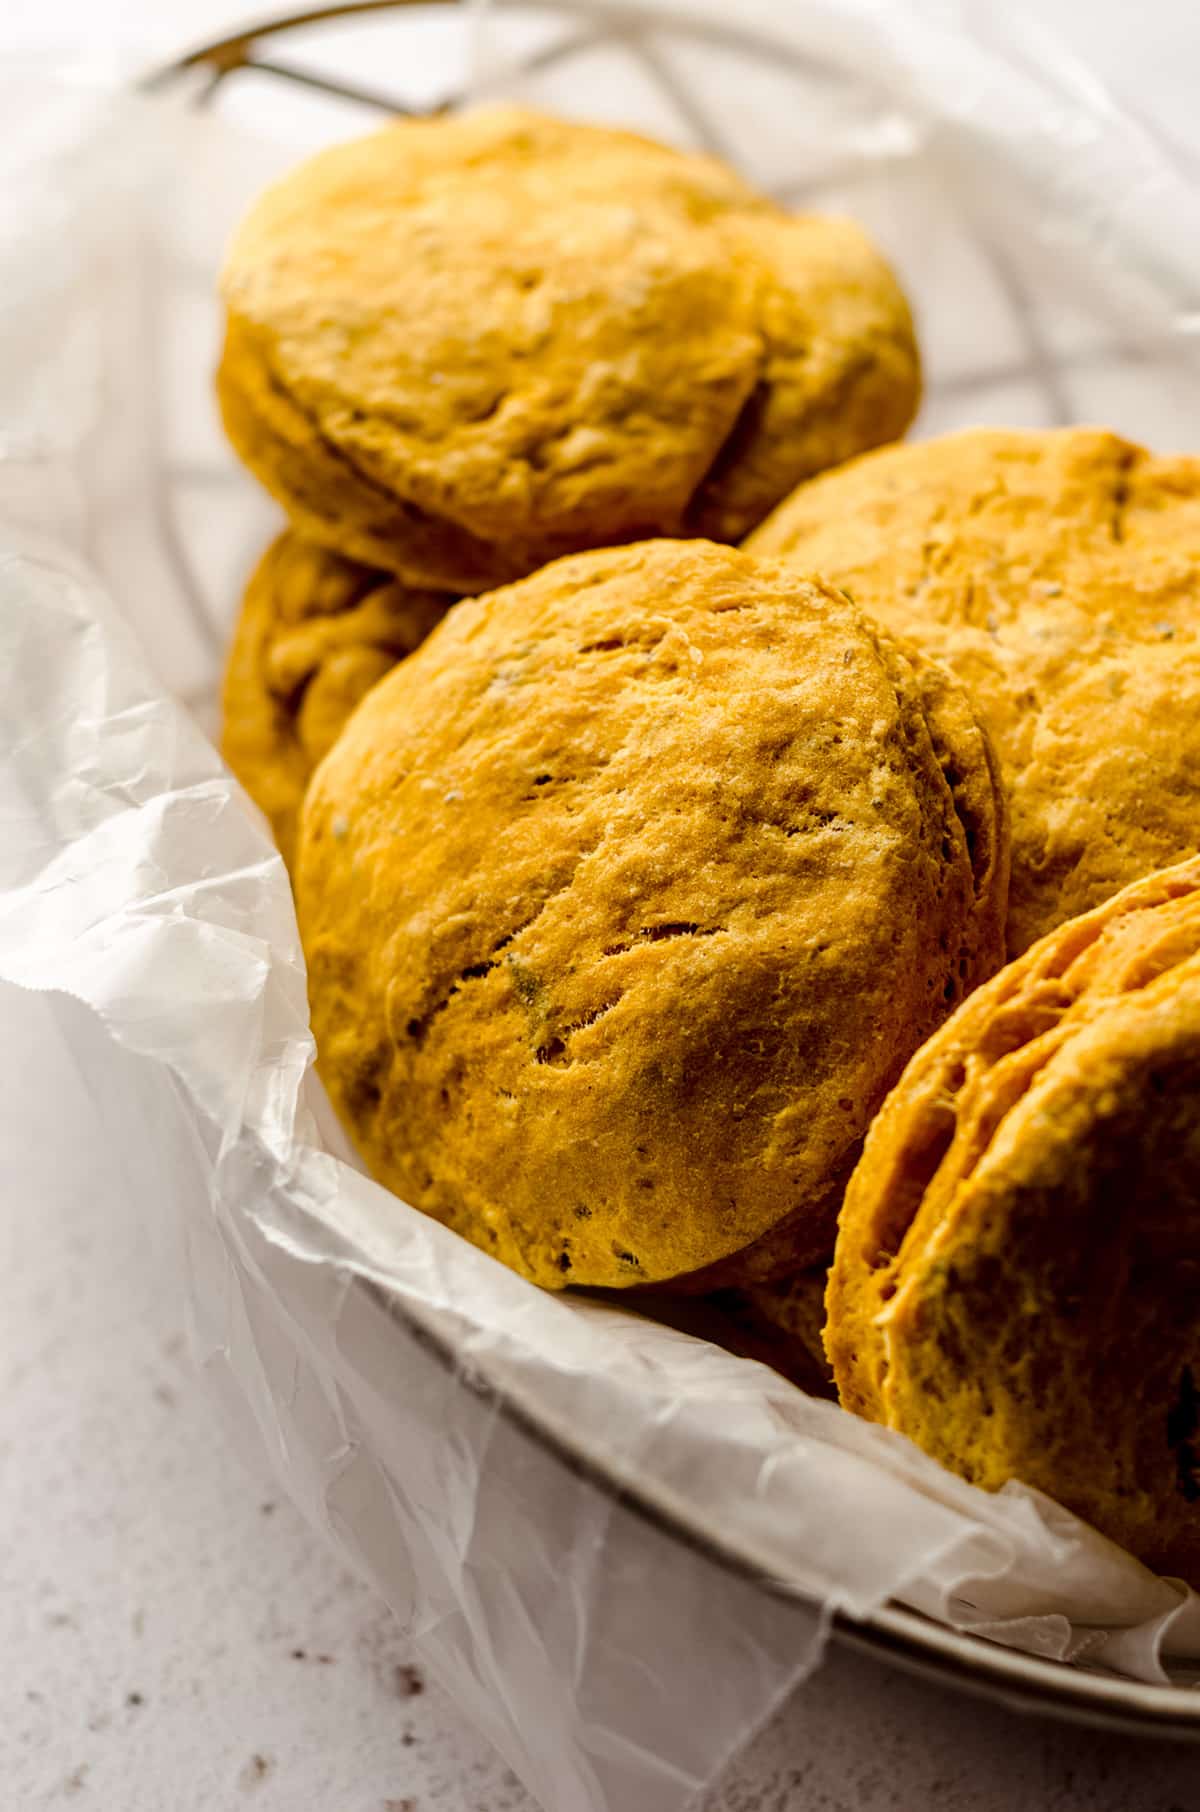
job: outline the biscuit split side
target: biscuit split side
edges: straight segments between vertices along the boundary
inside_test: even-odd
[[[789,217],[766,207],[730,220],[725,228],[732,257],[756,260],[764,274],[754,317],[762,346],[754,386],[686,511],[685,526],[689,532],[717,541],[737,542],[794,486],[869,449],[901,437],[911,422],[920,388],[919,360],[906,300],[862,230],[849,220],[823,216]]]
[[[747,541],[749,550],[823,573],[895,633],[912,638],[955,672],[972,693],[999,752],[1011,800],[1013,849],[1008,952],[1015,957],[1054,926],[1098,904],[1132,880],[1190,855],[1196,844],[1196,800],[1200,793],[1200,459],[1154,455],[1102,429],[1073,428],[1050,431],[969,430],[922,443],[876,451],[801,486]]]
[[[416,648],[454,600],[406,587],[391,574],[361,567],[286,531],[269,546],[250,578],[228,654],[223,688],[221,750],[227,762],[268,819],[285,862],[291,863],[300,805],[314,768],[333,744],[358,702],[393,666]]]
[[[326,149],[265,193],[234,236],[221,282],[229,316],[217,387],[228,435],[240,455],[309,537],[420,585],[467,593],[512,580],[574,549],[688,532],[738,539],[803,477],[904,431],[915,409],[921,378],[908,306],[888,266],[853,223],[786,215],[714,159],[675,151],[631,134],[568,123],[516,108],[487,108],[455,118],[399,122],[366,139]]]
[[[871,1130],[844,1204],[828,1294],[827,1346],[844,1405],[904,1432],[942,1463],[988,1489],[1015,1478],[1045,1490],[1156,1568],[1200,1577],[1200,1103],[1200,858],[1130,886],[1105,905],[1053,932],[980,989],[912,1060]]]
[[[315,775],[304,809],[295,881],[322,1072],[338,1110],[376,1177],[543,1285],[689,1285],[738,1281],[740,1254],[754,1277],[826,1258],[844,1179],[870,1117],[913,1048],[999,959],[1005,873],[1003,813],[984,740],[950,678],[907,656],[836,591],[700,540],[576,555],[502,591],[457,605],[422,647],[368,695]],[[959,815],[968,792],[978,823]]]
[[[945,782],[953,815],[953,841],[965,856],[972,880],[971,936],[960,948],[944,982],[939,1020],[999,966],[1004,945],[1010,862],[1008,808],[995,751],[975,714],[971,699],[946,668],[909,643],[899,643],[866,624],[878,658],[891,677],[899,699],[910,691],[919,702],[919,736],[928,746]],[[773,1284],[798,1277],[810,1266],[830,1259],[835,1218],[861,1150],[861,1139],[849,1145],[826,1179],[827,1211],[818,1215],[807,1200],[740,1251],[700,1270],[685,1285],[697,1291],[741,1287],[752,1296],[761,1288],[769,1298]],[[812,1246],[812,1228],[824,1224],[830,1235],[822,1249]],[[779,1319],[769,1301],[760,1310],[769,1319]]]

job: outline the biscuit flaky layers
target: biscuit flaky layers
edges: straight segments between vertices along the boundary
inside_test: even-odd
[[[335,1105],[376,1177],[542,1285],[726,1282],[827,1256],[843,1186],[868,1120],[914,1047],[1000,955],[1007,843],[989,749],[960,690],[940,668],[904,653],[836,592],[709,542],[659,542],[571,557],[508,589],[456,606],[423,646],[368,695],[317,772],[305,802],[295,881],[320,1064]]]
[[[1049,431],[973,430],[905,448],[885,449],[802,487],[750,538],[749,549],[823,574],[895,633],[915,638],[968,684],[996,744],[1010,793],[1013,844],[1008,949],[1015,956],[1060,922],[1091,908],[1134,879],[1187,856],[1195,849],[1200,763],[1200,459],[1157,457],[1101,429]]]
[[[399,122],[368,138],[322,151],[263,195],[233,239],[221,283],[229,317],[217,388],[232,445],[308,537],[419,584],[463,593],[510,581],[569,551],[667,532],[738,539],[801,478],[904,431],[916,405],[920,377],[908,308],[888,268],[860,230],[846,221],[788,216],[718,163],[618,131],[571,124],[515,108],[491,108],[455,118]]]
[[[291,861],[299,807],[312,772],[366,692],[425,637],[452,601],[443,595],[411,590],[389,573],[366,569],[286,532],[274,541],[251,575],[229,653],[223,691],[222,754],[267,818],[285,861]]]
[[[987,1489],[1016,1477],[1051,1494],[1158,1569],[1200,1579],[1200,858],[1132,885],[1104,906],[1061,927],[983,986],[913,1059],[871,1130],[843,1207],[828,1298],[827,1345],[844,1405],[905,1433],[945,1465]]]

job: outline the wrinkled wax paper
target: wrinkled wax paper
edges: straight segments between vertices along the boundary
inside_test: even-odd
[[[108,1130],[143,1162],[147,1223],[177,1227],[197,1355],[238,1434],[406,1622],[430,1667],[551,1812],[673,1812],[691,1802],[819,1658],[834,1609],[862,1618],[890,1600],[1014,1647],[1156,1681],[1200,1652],[1200,1606],[1040,1495],[1017,1486],[990,1497],[949,1476],[901,1438],[806,1397],[766,1369],[619,1309],[541,1293],[366,1179],[344,1145],[313,1072],[303,967],[286,876],[259,820],[209,743],[223,641],[243,577],[276,518],[220,442],[208,390],[219,324],[211,293],[224,234],[255,188],[305,145],[363,127],[362,111],[295,102],[245,75],[205,114],[83,73],[26,65],[0,74],[6,124],[0,175],[0,978],[85,1001],[138,1078]],[[918,434],[978,421],[1102,420],[1168,448],[1190,444],[1200,409],[1197,194],[1163,149],[1029,32],[963,7],[850,0],[784,8],[765,0],[634,9],[594,3],[514,16],[499,5],[417,21],[374,21],[366,39],[371,86],[428,106],[470,72],[471,85],[721,148],[788,200],[857,213],[888,248],[918,306],[930,387]],[[354,69],[352,39],[308,36],[295,57]],[[639,38],[633,12],[654,13],[659,29]]]

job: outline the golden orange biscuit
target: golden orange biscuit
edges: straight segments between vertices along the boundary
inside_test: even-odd
[[[974,430],[870,455],[800,488],[749,540],[750,551],[788,558],[842,586],[895,633],[912,636],[967,683],[994,738],[1011,798],[1013,847],[1008,948],[1014,956],[1059,923],[1095,905],[1136,877],[1184,857],[1196,847],[1200,793],[1200,459],[1156,456],[1101,429],[1045,431]]]
[[[223,689],[221,749],[228,763],[270,822],[281,853],[290,864],[300,803],[312,772],[365,692],[421,641],[453,600],[406,587],[391,574],[366,569],[286,532],[273,541],[249,581],[229,653]]]
[[[295,882],[321,1068],[334,1104],[375,1176],[540,1284],[632,1285],[687,1279],[698,1289],[805,1265],[829,1254],[839,1198],[868,1121],[912,1050],[1001,955],[1007,836],[989,748],[951,676],[898,646],[834,591],[710,542],[656,542],[568,558],[509,588],[456,606],[420,649],[371,691],[317,771],[304,804]]]
[[[1106,905],[1057,929],[977,991],[914,1058],[871,1129],[842,1211],[828,1297],[827,1345],[844,1405],[909,1436],[943,1464],[989,1490],[1015,1478],[1049,1493],[1152,1566],[1200,1582],[1200,895],[1200,857],[1127,887]]]
[[[502,106],[451,118],[398,122],[367,138],[322,151],[265,193],[235,235],[223,274],[228,330],[217,386],[232,445],[308,537],[421,585],[464,593],[511,580],[568,551],[666,532],[738,538],[802,477],[902,432],[915,410],[920,376],[908,307],[890,271],[863,233],[848,221],[791,216],[759,196],[722,164],[631,135]]]

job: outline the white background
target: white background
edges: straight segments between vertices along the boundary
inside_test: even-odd
[[[0,1154],[22,1153],[0,1164],[0,1812],[61,1805],[124,1812],[534,1812],[518,1785],[421,1674],[386,1614],[321,1549],[288,1506],[241,1469],[189,1377],[165,1253],[152,1252],[125,1210],[121,1153],[107,1150],[81,1065],[67,1063],[41,1002],[0,991]],[[1027,1720],[931,1689],[838,1651],[738,1764],[704,1812],[1195,1812],[1200,1806],[1200,1750],[1156,1748]],[[1188,0],[1038,0],[1038,15],[1108,82],[1119,101],[1200,157],[1200,9]],[[0,0],[0,47],[122,50],[145,62],[221,33],[247,14],[217,0]]]

